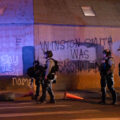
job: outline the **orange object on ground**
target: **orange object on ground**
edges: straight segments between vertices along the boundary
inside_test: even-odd
[[[67,92],[64,93],[64,98],[75,99],[79,100],[83,100],[85,98],[77,96],[69,93]]]

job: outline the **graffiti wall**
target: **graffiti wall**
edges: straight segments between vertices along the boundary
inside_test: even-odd
[[[34,91],[35,85],[35,83],[32,84],[34,85],[32,88],[30,84],[31,84],[31,79],[30,78],[26,76],[27,77],[23,76],[0,76],[0,91],[3,91],[8,90],[22,93],[23,92],[29,91],[33,89]]]
[[[104,27],[91,27],[69,26],[46,25],[45,25],[12,25],[1,25],[0,30],[0,42],[1,40],[0,49],[0,76],[7,75],[20,76],[25,74],[28,67],[32,66],[34,59],[34,52],[35,54],[35,59],[39,60],[42,65],[46,64],[43,52],[47,50],[52,50],[54,55],[53,58],[58,60],[60,68],[58,74],[57,84],[55,85],[56,89],[62,90],[63,89],[77,89],[100,88],[100,76],[96,64],[100,62],[102,58],[102,53],[103,49],[110,49],[114,58],[115,64],[115,87],[119,87],[118,65],[120,61],[120,53],[118,50],[120,47],[120,43],[119,36],[120,28]],[[27,84],[27,80],[13,79],[14,83],[14,86],[19,86]]]
[[[102,27],[87,27],[67,26],[47,25],[35,25],[35,57],[43,64],[45,64],[44,54],[44,51],[48,50],[52,50],[54,55],[53,58],[59,61],[60,68],[59,73],[61,77],[57,78],[63,83],[63,86],[66,85],[66,82],[70,82],[72,84],[69,84],[70,88],[74,87],[79,89],[80,88],[86,88],[84,87],[91,88],[98,88],[100,76],[99,78],[99,72],[97,69],[96,62],[98,63],[101,61],[102,57],[102,53],[103,49],[109,49],[112,51],[114,59],[115,59],[116,67],[115,69],[117,78],[118,78],[117,71],[118,71],[118,67],[117,66],[119,62],[120,57],[120,53],[118,53],[117,49],[120,48],[120,40],[119,36],[120,28]],[[68,76],[67,78],[64,76]],[[97,78],[98,80],[95,79]]]
[[[23,75],[26,71],[27,68],[32,64],[34,57],[34,49],[33,44],[34,46],[33,35],[33,25],[34,21],[33,14],[33,0],[0,0],[0,76],[7,75]],[[27,60],[30,59],[30,61]],[[31,53],[31,57],[30,55]],[[29,62],[26,62],[27,61]]]
[[[0,26],[0,75],[23,75],[23,69],[25,68],[25,64],[23,67],[23,64],[26,60],[23,59],[28,55],[29,58],[29,52],[26,52],[27,50],[28,49],[32,51],[33,51],[31,47],[29,47],[34,45],[33,38],[33,25],[7,25],[5,26]],[[33,54],[31,54],[31,58],[33,58]]]

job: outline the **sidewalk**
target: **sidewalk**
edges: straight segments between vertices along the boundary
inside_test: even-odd
[[[82,90],[66,91],[56,91],[54,92],[55,96],[55,99],[58,100],[64,99],[65,98],[64,94],[65,96],[65,92],[67,92],[80,97],[83,97],[85,101],[86,100],[96,99],[100,100],[101,96],[101,92],[100,89],[96,89],[96,90],[94,89],[90,89],[92,90]],[[32,100],[32,91],[1,91],[0,94],[0,102],[2,98],[3,97],[5,96],[8,100],[9,102],[9,100],[18,101],[28,101]],[[117,95],[117,99],[120,100],[120,88],[118,88],[116,89]],[[110,98],[111,100],[111,95],[109,91],[107,91],[107,96],[108,100]],[[49,95],[47,93],[47,99],[49,99]],[[40,93],[41,95],[41,90]],[[33,93],[34,95],[34,92]]]

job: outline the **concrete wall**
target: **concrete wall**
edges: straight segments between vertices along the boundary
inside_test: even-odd
[[[57,24],[83,25],[92,25],[109,26],[120,26],[120,0],[34,0],[34,22],[37,23]],[[81,6],[91,6],[95,12],[96,16],[94,17],[85,17],[81,9]]]
[[[81,89],[100,88],[100,76],[95,64],[96,61],[99,62],[102,56],[101,54],[103,49],[106,48],[111,49],[115,60],[115,87],[119,87],[118,64],[120,61],[120,54],[117,50],[120,46],[120,40],[119,36],[120,30],[120,0],[34,0],[32,7],[32,0],[29,2],[26,0],[20,3],[20,0],[12,0],[12,2],[1,0],[0,10],[4,10],[0,14],[0,51],[0,75],[18,75],[18,77],[22,75],[28,66],[26,68],[26,62],[23,60],[27,61],[31,60],[28,56],[29,51],[30,50],[26,49],[27,53],[22,49],[32,47],[32,54],[35,47],[35,58],[39,60],[43,65],[45,63],[45,59],[43,59],[43,51],[48,49],[52,50],[54,54],[54,58],[58,60],[60,67],[60,71],[58,74],[58,79],[55,88],[56,90],[77,89]],[[82,12],[81,6],[91,6],[96,13],[96,17],[85,17]],[[15,79],[15,86],[23,88],[23,85],[26,89],[25,79]],[[4,80],[5,85],[9,84],[13,87],[12,85],[13,79],[6,83]],[[34,21],[33,18],[33,8],[34,6]],[[3,84],[2,78],[0,83]],[[33,53],[32,56],[32,60],[34,55]],[[11,87],[6,87],[6,89]],[[32,62],[29,64],[32,65]]]
[[[118,65],[120,57],[120,53],[118,53],[117,49],[120,45],[119,41],[120,41],[119,37],[120,27],[119,29],[120,23],[120,0],[34,0],[34,21],[35,25],[34,30],[35,32],[34,37],[36,53],[35,54],[37,59],[44,63],[44,60],[41,60],[42,56],[42,51],[46,49],[51,49],[54,53],[54,57],[60,61],[61,71],[58,75],[58,80],[55,89],[83,89],[100,88],[100,77],[99,73],[96,68],[95,64],[94,64],[96,60],[99,62],[101,58],[101,51],[105,48],[111,49],[113,51],[113,55],[115,59],[115,66],[116,64],[115,73],[115,87],[119,87]],[[81,9],[81,6],[91,6],[93,9],[96,15],[95,17],[85,17]],[[83,59],[79,58],[74,60],[71,56],[71,50],[80,50],[80,47],[84,51],[85,49],[88,51],[90,50],[91,52],[83,53]],[[93,46],[96,45],[96,56],[91,56],[94,52],[92,53],[92,47],[90,49],[86,48],[81,45],[85,45],[86,41],[91,47],[91,43]],[[97,58],[93,60],[85,58],[85,54],[89,54],[89,57],[93,58],[95,57]],[[76,48],[73,43],[79,44]],[[91,26],[93,27],[81,27],[82,26]],[[53,47],[49,46],[51,43]],[[99,25],[101,27],[95,27]],[[79,67],[76,68],[77,64]],[[77,54],[82,54],[81,52]],[[63,46],[69,47],[67,48]]]
[[[47,50],[52,50],[54,55],[53,57],[57,60],[59,61],[60,68],[60,72],[58,74],[58,78],[57,83],[55,87],[55,89],[84,89],[99,88],[100,86],[100,77],[98,69],[97,71],[97,66],[94,64],[97,62],[99,63],[102,58],[102,53],[103,49],[110,49],[114,58],[115,62],[115,87],[119,87],[118,65],[120,58],[120,54],[117,50],[120,46],[120,39],[119,35],[120,31],[120,28],[110,27],[90,27],[70,26],[50,25],[35,25],[34,27],[35,33],[34,37],[35,41],[35,57],[42,63],[40,64],[45,64],[45,60],[44,57],[43,52]]]

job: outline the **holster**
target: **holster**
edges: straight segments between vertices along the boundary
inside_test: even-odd
[[[54,73],[50,73],[47,77],[49,80],[53,80],[55,76],[55,74]]]

